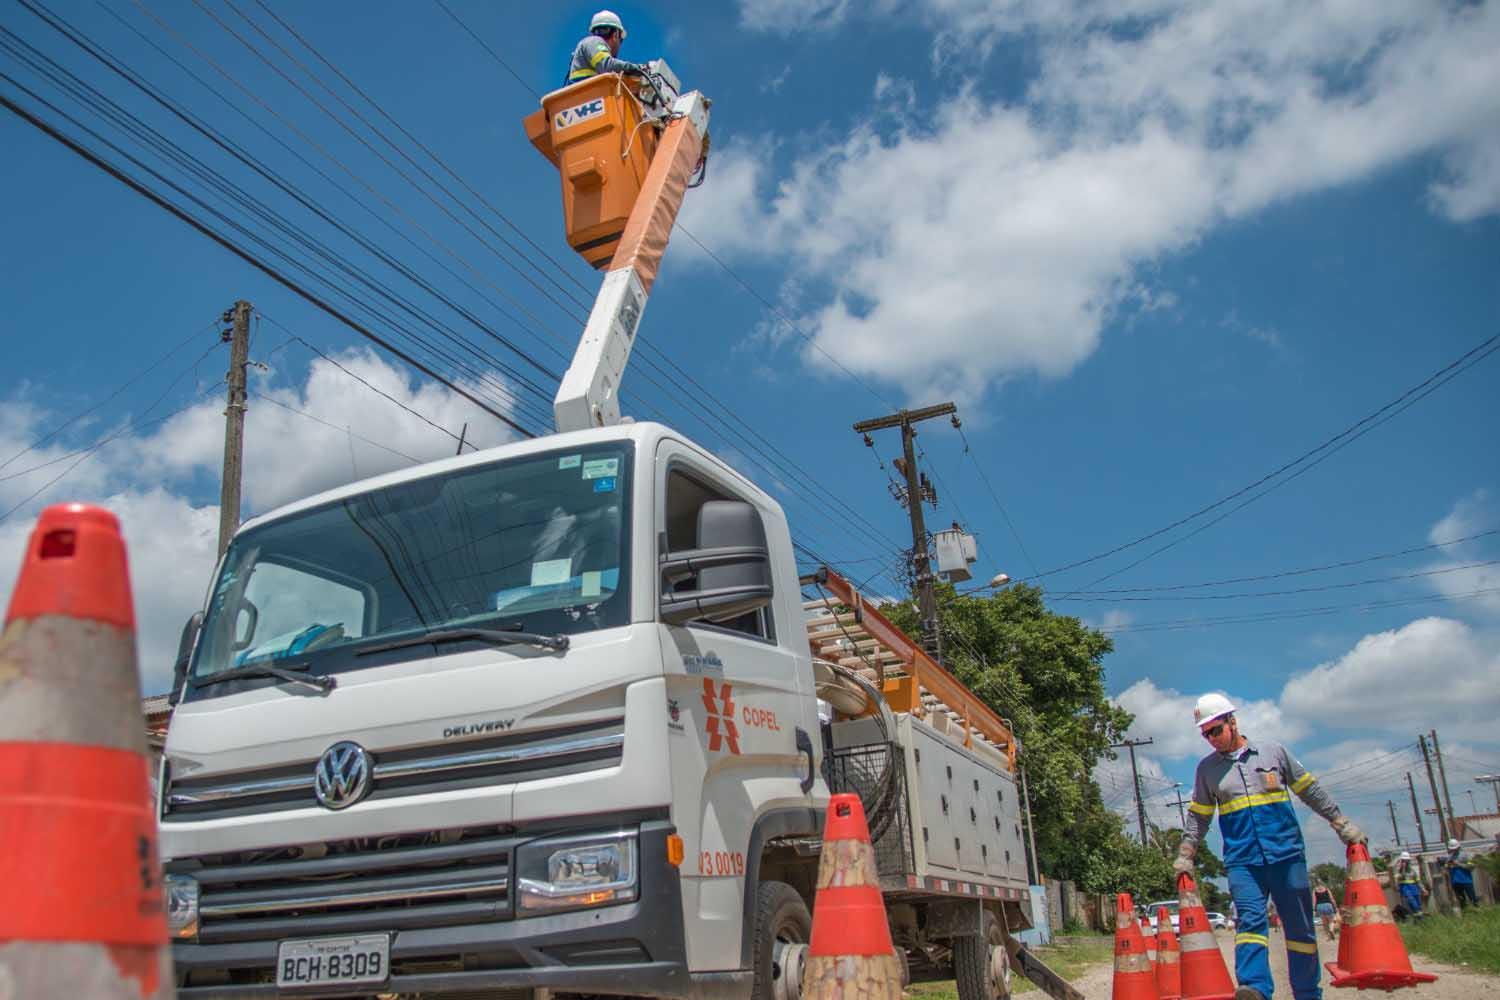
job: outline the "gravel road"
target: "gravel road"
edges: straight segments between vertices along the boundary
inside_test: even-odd
[[[1487,975],[1428,961],[1420,956],[1412,956],[1415,970],[1439,974],[1438,981],[1391,995],[1420,1000],[1500,1000],[1500,976]],[[1090,1000],[1110,1000],[1112,984],[1112,967],[1106,963],[1073,980],[1073,984]],[[1291,993],[1287,978],[1284,943],[1279,928],[1271,931],[1271,952],[1273,976],[1276,983],[1276,1000],[1289,1000]],[[1387,995],[1329,988],[1326,972],[1323,981],[1325,999],[1338,1000],[1342,997],[1381,996]],[[1219,932],[1218,939],[1229,969],[1233,970],[1233,933]],[[1336,952],[1336,945],[1319,936],[1320,961],[1330,961]]]

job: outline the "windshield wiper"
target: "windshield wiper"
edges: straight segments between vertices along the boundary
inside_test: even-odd
[[[238,679],[266,677],[275,677],[288,682],[305,684],[316,687],[325,692],[332,691],[337,685],[337,677],[331,676],[306,674],[306,664],[299,664],[286,667],[267,664],[258,664],[239,667],[211,675],[201,680],[194,680],[193,687],[200,688]]]
[[[457,641],[478,641],[497,646],[516,645],[531,645],[559,652],[565,651],[569,646],[569,637],[565,635],[544,635],[515,630],[502,630],[478,628],[432,629],[424,633],[396,639],[359,649],[355,655],[361,656],[418,645]]]

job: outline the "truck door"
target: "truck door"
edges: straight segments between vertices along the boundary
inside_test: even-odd
[[[769,606],[728,618],[661,625],[673,793],[672,818],[685,844],[682,880],[689,962],[693,971],[738,969],[741,963],[741,931],[751,833],[758,818],[774,810],[809,806],[813,802],[804,786],[811,756],[798,750],[798,730],[814,741],[818,731],[810,675],[803,681],[793,641],[807,645],[802,620],[787,620],[787,595],[776,594]],[[732,478],[685,446],[667,439],[659,447],[656,473],[658,551],[681,552],[714,543],[701,537],[706,504],[738,500],[756,507],[758,517],[779,522],[780,514],[737,489]],[[778,552],[784,530],[767,532],[772,561],[792,558],[791,552]],[[696,578],[660,584],[669,593],[699,588]]]

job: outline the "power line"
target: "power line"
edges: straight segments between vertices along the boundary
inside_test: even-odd
[[[1042,572],[1040,576],[1050,576],[1096,562],[1139,545],[1189,523],[1267,484],[1272,485],[1208,524],[1089,584],[1084,589],[1088,589],[1105,579],[1126,571],[1188,538],[1299,476],[1387,420],[1397,415],[1459,374],[1483,360],[1500,347],[1500,332],[1491,336],[1396,397],[1324,441],[1249,484],[1171,523],[1100,553]],[[1304,466],[1277,482],[1271,482],[1299,466]]]
[[[1358,604],[1349,604],[1266,612],[1248,615],[1155,622],[1133,623],[1114,627],[1102,626],[1097,631],[1112,635],[1130,632],[1157,631],[1175,631],[1189,628],[1236,624],[1253,624],[1313,617],[1345,611],[1366,611],[1436,602],[1445,602],[1477,598],[1500,592],[1500,587],[1492,587],[1456,594]]]
[[[1453,546],[1462,543],[1500,534],[1500,527],[1487,530],[1453,539],[1350,560],[1265,574],[1186,584],[1128,588],[1073,591],[1077,595],[1095,595],[1151,593],[1196,589],[1285,578],[1350,567]]]
[[[1491,566],[1500,564],[1500,559],[1474,562],[1410,573],[1340,583],[1290,589],[1244,593],[1216,594],[1125,596],[1062,596],[1053,599],[1057,601],[1096,602],[1110,603],[1138,602],[1247,599],[1284,596],[1351,588],[1430,577]]]
[[[419,464],[424,461],[377,441],[353,432],[349,427],[335,424],[325,419],[299,409],[265,394],[252,392],[250,396],[317,423],[370,445],[405,459],[413,464]]]
[[[1032,580],[1042,576],[1024,543],[1009,514],[975,454],[961,426],[958,430],[964,446],[964,453],[968,455],[1005,523],[1032,571]]]

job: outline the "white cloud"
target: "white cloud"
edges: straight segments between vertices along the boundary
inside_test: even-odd
[[[1435,573],[1423,579],[1441,595],[1462,600],[1465,608],[1500,614],[1500,567],[1476,565],[1493,559],[1493,546],[1487,547],[1481,539],[1444,547],[1444,558],[1423,568]],[[1495,508],[1487,491],[1481,489],[1458,501],[1450,513],[1435,524],[1428,537],[1435,544],[1473,536],[1493,527],[1497,519]]]
[[[120,518],[130,561],[144,691],[166,690],[182,624],[202,603],[216,559],[219,515],[217,486],[223,446],[223,403],[215,400],[194,406],[142,435],[124,434],[0,523],[0,606],[7,604],[36,513],[47,504],[72,500],[103,504]],[[298,387],[275,387],[259,377],[252,390],[335,425],[327,427],[253,396],[247,413],[244,486],[246,516],[316,492],[412,464],[398,451],[422,462],[454,454],[454,440],[356,381],[327,361],[315,361]],[[470,441],[482,447],[503,443],[512,435],[467,400],[431,383],[412,384],[404,373],[365,350],[352,350],[335,358],[341,365],[413,410],[456,432],[468,421]],[[25,500],[76,459],[37,467],[74,452],[125,424],[80,426],[69,429],[68,436],[15,459],[0,472],[0,513]],[[13,456],[58,420],[35,400],[42,394],[29,392],[25,397],[0,403],[0,457]],[[352,439],[349,431],[379,445]]]
[[[1152,737],[1154,752],[1168,759],[1201,759],[1210,749],[1193,722],[1193,708],[1199,696],[1209,690],[1187,693],[1160,687],[1147,678],[1136,682],[1112,700],[1136,717],[1129,734],[1134,738]],[[1236,707],[1242,730],[1247,734],[1291,744],[1304,735],[1306,729],[1302,721],[1288,717],[1277,702],[1265,699],[1248,699],[1220,689]]]
[[[1160,0],[1105,6],[1081,2],[928,0],[916,7],[917,19],[938,33],[938,52],[975,54],[1004,35],[1022,35],[1041,64],[1020,106],[989,103],[970,92],[946,93],[933,111],[890,127],[891,83],[879,88],[869,120],[795,158],[781,183],[772,185],[767,161],[739,155],[692,202],[689,225],[715,248],[783,257],[826,285],[826,298],[801,316],[820,346],[857,372],[901,385],[913,396],[946,392],[970,399],[1014,374],[1064,375],[1092,354],[1109,320],[1132,307],[1138,271],[1229,221],[1295,196],[1353,182],[1420,154],[1442,154],[1449,170],[1430,193],[1435,208],[1463,220],[1500,207],[1500,5],[1221,2],[1210,5]],[[894,3],[823,4],[805,21],[791,16],[789,3],[744,0],[741,19],[753,28],[794,31],[836,26],[845,16],[890,17]],[[820,353],[804,351],[808,365],[826,366]]]
[[[1327,732],[1356,732],[1377,725],[1384,729],[1417,732],[1439,723],[1456,738],[1494,739],[1494,720],[1500,716],[1500,651],[1463,622],[1435,617],[1417,620],[1401,628],[1365,636],[1345,656],[1290,679],[1281,693],[1280,704],[1290,716],[1301,718]]]
[[[850,7],[850,0],[746,0],[740,4],[740,22],[748,29],[787,34],[834,25],[842,22]]]

